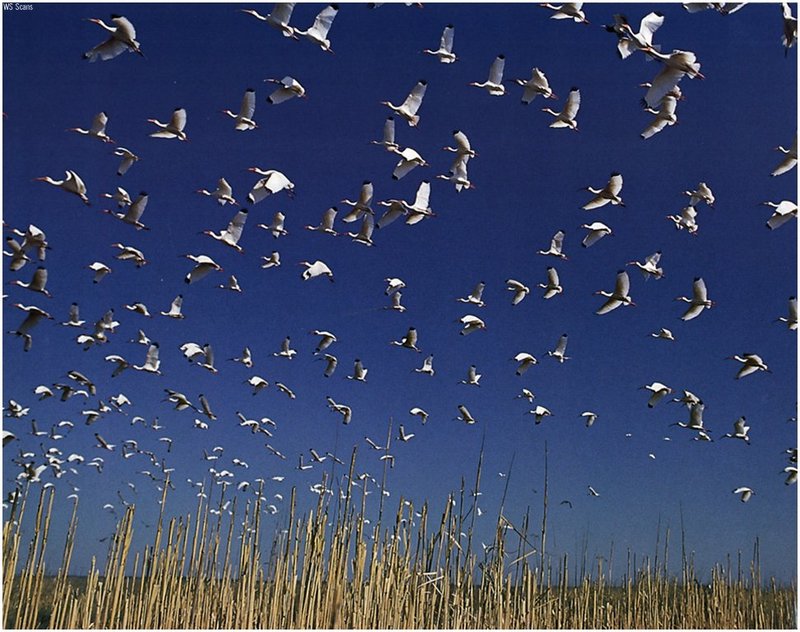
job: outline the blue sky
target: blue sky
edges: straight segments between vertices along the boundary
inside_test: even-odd
[[[13,273],[4,260],[4,332],[17,327],[24,316],[12,303],[37,304],[56,318],[33,329],[33,350],[24,354],[20,338],[4,334],[3,403],[12,398],[31,409],[27,417],[3,421],[19,439],[3,450],[5,494],[20,470],[11,462],[22,451],[56,448],[106,460],[102,475],[85,466],[54,481],[58,491],[54,533],[63,534],[71,507],[69,482],[79,488],[81,520],[74,569],[84,573],[117,519],[103,504],[123,510],[116,491],[137,505],[138,543],[148,543],[158,492],[139,471],[153,468],[141,454],[129,459],[94,448],[94,431],[117,445],[130,438],[165,458],[178,489],[168,499],[170,515],[192,512],[196,498],[186,479],[209,480],[208,466],[234,471],[237,481],[286,475],[266,488],[269,497],[297,486],[302,510],[318,500],[309,489],[330,467],[296,471],[298,453],[332,451],[345,461],[358,445],[357,469],[381,478],[382,464],[363,436],[384,442],[389,421],[417,434],[409,443],[392,443],[397,466],[387,474],[391,508],[404,497],[440,510],[448,493],[473,482],[481,441],[486,440],[478,537],[489,543],[509,463],[514,459],[505,514],[519,522],[529,506],[535,523],[541,519],[544,445],[548,443],[551,504],[548,547],[553,554],[607,554],[609,549],[652,554],[659,522],[677,532],[682,508],[688,546],[702,570],[760,539],[762,571],[788,581],[796,576],[796,487],[784,486],[785,450],[796,446],[796,335],[776,320],[797,288],[797,221],[770,232],[764,225],[771,212],[761,201],[797,200],[797,171],[770,178],[797,129],[797,48],[784,57],[780,4],[751,4],[729,17],[710,11],[690,15],[678,4],[586,4],[587,25],[550,19],[550,11],[533,4],[475,5],[426,3],[423,8],[342,4],[329,34],[333,56],[304,40],[293,41],[238,8],[268,13],[273,5],[35,5],[32,11],[3,11],[3,218],[8,230],[34,224],[47,232],[50,299],[7,283],[30,280],[36,261]],[[639,52],[624,61],[617,58],[615,37],[601,27],[623,11],[634,26],[652,9],[666,16],[654,39],[664,50],[693,50],[707,79],[682,79],[677,123],[647,141],[638,137],[652,118],[639,103],[660,65]],[[336,231],[358,231],[358,223],[342,224],[343,198],[355,198],[364,179],[373,181],[376,200],[412,199],[421,180],[430,179],[433,217],[411,227],[399,221],[374,233],[374,248],[303,230],[332,205],[339,205]],[[226,177],[241,203],[259,177],[246,169],[254,166],[282,171],[296,184],[293,200],[282,192],[250,207],[239,254],[199,233],[223,229],[236,211],[193,192]],[[380,101],[401,102],[420,78],[428,81],[417,130],[397,118],[396,141],[417,150],[428,162],[397,182],[390,177],[397,158],[372,144],[390,112]],[[69,369],[89,375],[103,400],[122,391],[134,402],[127,416],[112,412],[88,427],[80,414],[98,398],[36,401],[34,386],[64,381]],[[522,89],[509,83],[503,98],[466,85],[486,78],[493,59],[505,54],[505,78],[529,77],[532,66],[542,68],[559,100],[520,105]],[[668,424],[689,419],[685,407],[665,401],[648,410],[643,386],[656,381],[701,395],[714,443],[693,442],[691,432]],[[108,18],[113,12],[132,20],[145,58],[130,54],[91,64],[80,56],[104,39],[105,32],[84,18]],[[619,269],[660,249],[665,278],[646,280],[630,266],[632,306],[595,316]],[[90,325],[112,307],[121,324],[107,343],[84,352],[74,340],[78,330],[60,326],[74,300]],[[108,207],[98,195],[118,187],[150,193],[142,233],[99,212]],[[462,129],[479,155],[468,163],[474,190],[459,192],[435,175],[447,173],[453,155],[441,150]],[[142,364],[146,348],[128,342],[140,328],[161,345],[161,377],[131,370],[112,380],[108,353]],[[681,211],[698,182],[707,182],[716,196],[715,209],[700,205],[697,236],[676,229],[664,216]],[[176,412],[163,400],[165,387],[184,392],[194,404],[203,392],[219,418],[204,431],[193,428],[193,411]],[[235,418],[236,411],[277,421],[272,443],[288,460],[274,458]],[[551,128],[545,105],[560,110],[572,86],[580,87],[579,132]],[[613,171],[623,173],[625,207],[581,208]],[[167,120],[175,107],[186,108],[188,142],[150,138],[149,118]],[[335,332],[338,369],[328,380],[314,357],[314,328]],[[257,130],[238,133],[221,109],[237,110],[245,89],[255,88]],[[696,276],[703,277],[715,306],[688,323],[679,319]],[[93,206],[33,178],[62,175],[69,168],[83,177]],[[188,341],[213,344],[218,374],[187,364],[178,347]],[[270,106],[270,79],[290,75],[303,83],[308,97]],[[437,46],[444,25],[454,24],[457,63],[446,65],[419,51]],[[225,269],[187,287],[188,254],[208,254]],[[734,380],[739,365],[724,357],[757,352],[773,371]],[[64,130],[88,126],[99,111],[108,112],[111,145]],[[301,281],[299,261],[320,259],[331,265],[336,281]],[[403,278],[404,314],[384,309],[386,277]],[[29,435],[31,417],[42,429],[72,419],[73,431],[56,442]],[[535,426],[526,401],[513,398],[526,386],[554,415]],[[583,249],[581,223],[609,224],[616,235]],[[150,263],[141,269],[115,259],[114,241],[144,251]],[[565,292],[546,301],[537,287],[554,264]],[[563,228],[568,262],[536,255]],[[719,439],[742,414],[748,418],[752,443]],[[324,4],[298,4],[290,24],[306,29]],[[471,312],[486,320],[487,330],[459,337],[459,318]],[[522,280],[533,291],[521,304],[512,307],[505,279]],[[129,147],[141,160],[119,178],[115,146]],[[261,228],[278,211],[285,213],[288,235],[276,240]],[[422,354],[388,345],[416,326]],[[178,293],[184,293],[182,322],[158,316]],[[328,395],[354,409],[348,427],[325,404]],[[512,357],[525,350],[540,363],[518,377]],[[564,365],[546,355],[564,332],[570,336]],[[485,280],[484,309],[457,302]],[[288,334],[299,354],[291,361],[271,356]],[[370,371],[365,384],[346,379],[357,356]],[[104,261],[113,272],[95,286],[87,264]],[[473,363],[483,375],[480,388],[458,384]],[[257,373],[272,384],[254,397],[244,380]],[[129,425],[133,415],[160,419],[162,431]],[[254,354],[253,370],[229,361],[248,345]],[[234,273],[245,291],[238,295],[216,288]],[[433,377],[413,372],[430,352],[435,355]],[[260,256],[280,251],[282,266],[262,270]],[[220,444],[226,449],[214,465],[203,460],[202,451]],[[746,505],[730,492],[742,484],[757,491]],[[122,305],[140,300],[154,318],[129,313]],[[455,421],[458,403],[467,405],[477,424]],[[673,330],[675,343],[649,337],[662,326]],[[407,412],[415,405],[431,413],[425,426]],[[274,388],[278,380],[298,393],[291,401]],[[599,414],[588,430],[579,415],[587,409]],[[276,529],[286,520],[286,504],[277,503]],[[248,470],[231,466],[233,457],[247,461]],[[169,455],[158,438],[175,440]]]

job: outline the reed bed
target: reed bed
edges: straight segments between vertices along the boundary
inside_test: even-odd
[[[118,522],[103,569],[93,561],[86,578],[70,577],[69,570],[77,529],[77,501],[67,532],[60,569],[47,575],[44,562],[55,489],[42,489],[37,497],[30,486],[17,496],[3,530],[3,621],[6,628],[120,628],[159,629],[196,628],[449,628],[796,628],[796,587],[761,582],[757,546],[747,569],[739,557],[735,573],[729,563],[712,568],[710,582],[697,582],[692,558],[683,558],[681,577],[670,577],[667,572],[668,536],[661,559],[637,559],[629,552],[622,581],[610,583],[612,560],[588,567],[583,559],[580,576],[566,555],[555,560],[530,543],[533,527],[527,514],[516,524],[499,510],[493,544],[477,554],[472,539],[477,495],[462,491],[449,497],[441,516],[430,516],[427,504],[417,510],[401,499],[394,514],[384,512],[382,493],[379,519],[373,524],[366,520],[367,491],[346,484],[338,495],[322,493],[314,511],[298,516],[293,490],[284,529],[274,533],[263,533],[261,492],[245,503],[232,498],[228,512],[218,510],[226,501],[224,489],[218,499],[200,499],[195,513],[166,520],[167,484],[164,489],[154,541],[141,552],[131,552],[136,507],[130,506]],[[23,517],[35,503],[33,532],[21,567]],[[541,525],[540,542],[546,542],[546,510]],[[355,463],[355,452],[350,464],[351,481]]]

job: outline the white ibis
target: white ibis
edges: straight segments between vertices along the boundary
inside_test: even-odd
[[[531,79],[512,79],[508,80],[524,88],[524,91],[521,100],[522,104],[529,105],[539,94],[546,98],[554,99],[557,98],[550,87],[548,80],[544,73],[539,68],[535,67],[531,69]]]
[[[269,257],[263,256],[261,258],[263,262],[261,267],[267,269],[280,266],[281,264],[280,253],[277,251],[273,251]]]
[[[368,371],[364,366],[362,362],[359,358],[356,358],[354,362],[353,374],[347,376],[347,380],[348,379],[361,382],[366,382],[366,378]]]
[[[457,55],[453,52],[454,34],[454,26],[448,23],[444,28],[440,39],[439,48],[435,50],[429,49],[422,49],[423,53],[437,57],[440,63],[450,64],[457,61]]]
[[[740,486],[731,491],[734,494],[738,494],[740,497],[740,501],[744,503],[748,502],[752,496],[755,492],[754,490],[746,486]]]
[[[338,364],[338,359],[331,354],[324,354],[323,358],[318,358],[318,360],[326,360],[326,366],[324,372],[324,377],[328,378],[334,373],[336,368]]]
[[[476,419],[472,415],[465,405],[459,403],[458,407],[459,415],[456,419],[462,421],[467,425],[471,425],[476,423]]]
[[[715,197],[709,186],[704,182],[700,182],[694,190],[689,190],[682,192],[690,198],[689,205],[693,207],[697,206],[701,202],[705,202],[708,206],[713,207],[715,202]]]
[[[223,206],[228,203],[234,205],[238,204],[232,195],[232,189],[230,185],[224,177],[221,177],[217,183],[217,188],[213,191],[209,191],[205,189],[200,189],[195,192],[215,199],[220,206]]]
[[[115,243],[111,245],[121,251],[114,257],[117,259],[123,261],[133,261],[137,268],[141,267],[147,264],[148,262],[142,251],[131,246],[124,245],[120,243]]]
[[[553,357],[561,363],[570,358],[565,355],[568,340],[568,336],[565,332],[559,339],[557,343],[556,348],[552,351],[548,351],[547,354],[548,356]]]
[[[709,300],[707,294],[707,289],[704,280],[699,277],[695,277],[693,284],[693,294],[691,298],[681,296],[674,300],[690,303],[686,311],[681,317],[681,320],[688,321],[693,319],[700,315],[704,309],[710,309],[715,305],[714,301]]]
[[[553,236],[551,240],[549,250],[541,250],[537,251],[537,254],[548,256],[553,256],[565,260],[569,258],[562,252],[563,246],[563,240],[565,236],[565,230],[558,230]]]
[[[83,181],[75,171],[66,170],[64,180],[56,180],[48,176],[35,178],[35,181],[42,181],[60,188],[65,191],[77,195],[87,206],[91,204],[86,194],[87,188]]]
[[[27,313],[26,317],[18,327],[10,332],[24,339],[24,351],[29,351],[32,345],[32,338],[29,331],[43,319],[48,319],[52,320],[53,318],[49,313],[36,306],[27,306],[16,302],[13,306]]]
[[[797,215],[797,204],[787,200],[776,203],[769,201],[761,203],[775,209],[772,215],[767,221],[766,226],[772,230],[781,226]]]
[[[241,238],[244,226],[246,222],[248,214],[248,209],[243,209],[236,213],[229,223],[226,229],[217,233],[210,230],[203,231],[203,234],[208,236],[236,250],[237,252],[242,253],[243,249],[237,244]]]
[[[535,419],[535,424],[540,424],[544,418],[548,416],[552,416],[552,412],[547,408],[538,404],[533,410],[529,410],[526,414],[532,414]]]
[[[351,238],[353,242],[368,246],[373,246],[372,236],[375,226],[375,220],[373,216],[366,213],[362,218],[362,222],[358,233],[346,232],[345,235]]]
[[[250,347],[244,347],[242,352],[241,357],[230,358],[229,360],[241,363],[248,368],[252,368],[254,364]]]
[[[248,131],[256,129],[258,126],[254,119],[254,114],[256,102],[255,91],[253,88],[248,88],[244,93],[238,114],[228,109],[223,110],[220,112],[234,119],[235,124],[234,129],[238,131]]]
[[[222,289],[229,290],[234,292],[241,293],[242,291],[237,278],[235,275],[230,275],[225,283],[218,285],[217,288]]]
[[[113,371],[111,377],[116,377],[120,375],[124,370],[131,367],[131,364],[126,359],[118,355],[113,354],[105,356],[104,360],[108,362],[112,362],[115,366]]]
[[[310,332],[312,335],[319,336],[320,339],[313,353],[316,355],[327,349],[332,344],[337,341],[337,337],[332,333],[328,331],[315,329]]]
[[[308,230],[325,233],[330,235],[337,236],[338,234],[333,228],[335,218],[337,214],[338,210],[336,206],[332,206],[326,210],[323,214],[320,224],[316,226],[308,225],[303,227]]]
[[[483,330],[486,329],[486,323],[480,318],[471,314],[467,314],[459,319],[459,321],[463,327],[459,334],[464,336],[479,330]]]
[[[663,97],[675,88],[684,75],[688,75],[691,79],[698,78],[703,79],[705,78],[700,71],[701,64],[696,60],[696,56],[692,51],[674,50],[669,54],[662,54],[651,47],[644,51],[653,58],[663,62],[664,66],[662,69],[650,83],[651,85],[644,98],[648,107],[657,108]]]
[[[665,328],[661,328],[658,332],[654,332],[649,335],[652,337],[669,341],[675,341],[674,334],[670,330]]]
[[[604,296],[608,299],[595,313],[599,315],[603,315],[616,309],[621,305],[634,306],[635,304],[629,295],[630,283],[629,276],[624,270],[620,270],[617,274],[614,292],[607,292],[599,289],[595,294]]]
[[[291,348],[291,339],[288,335],[282,342],[280,351],[273,353],[273,356],[278,357],[284,357],[290,360],[296,355],[297,351]]]
[[[390,344],[394,346],[398,346],[414,350],[414,351],[421,352],[417,345],[418,336],[417,331],[414,327],[410,327],[405,336],[398,341],[391,341]]]
[[[123,159],[117,169],[117,175],[120,176],[125,175],[132,165],[141,158],[128,149],[123,147],[118,147],[113,151],[113,154]]]
[[[181,311],[182,310],[183,296],[179,293],[173,300],[168,311],[167,312],[161,311],[160,314],[171,318],[180,319],[185,318]]]
[[[149,230],[149,228],[141,222],[141,217],[145,210],[149,200],[149,196],[147,192],[142,191],[130,205],[124,213],[118,213],[107,209],[103,209],[103,213],[109,214],[125,223],[133,226],[138,230]]]
[[[428,164],[422,156],[414,149],[410,147],[407,147],[402,150],[396,150],[394,151],[400,158],[393,171],[392,176],[392,180],[399,180],[409,173],[418,166],[428,166]]]
[[[204,254],[196,255],[188,254],[183,256],[196,264],[188,274],[184,277],[184,281],[187,285],[197,282],[209,274],[212,270],[217,271],[221,271],[224,269],[210,257]]]
[[[395,121],[393,116],[388,116],[385,121],[383,129],[382,140],[379,141],[373,140],[369,143],[383,147],[386,151],[393,152],[399,149],[399,145],[395,141]]]
[[[683,98],[679,87],[676,85],[661,98],[657,108],[651,107],[645,108],[645,111],[655,115],[655,117],[640,135],[642,139],[646,139],[650,138],[661,131],[666,127],[676,124],[678,121],[676,113],[677,107],[677,102]]]
[[[452,165],[449,174],[438,174],[436,178],[448,181],[455,185],[457,193],[464,189],[472,189],[476,187],[469,179],[467,169],[468,157],[463,155],[457,157]]]
[[[612,234],[612,229],[602,222],[597,221],[590,224],[582,224],[580,227],[587,230],[588,232],[582,241],[582,247],[589,247],[604,237]]]
[[[351,210],[342,218],[344,222],[348,223],[356,221],[362,217],[366,213],[375,215],[371,206],[374,190],[372,182],[366,179],[362,184],[359,194],[358,200],[341,199],[341,203],[350,206]]]
[[[415,433],[406,433],[405,429],[403,424],[400,424],[398,429],[399,433],[397,439],[402,442],[406,442],[415,436]]]
[[[420,418],[423,425],[425,424],[429,415],[426,411],[418,407],[414,407],[410,409],[409,413]]]
[[[742,356],[736,355],[728,357],[727,359],[732,359],[741,363],[742,365],[737,374],[735,379],[740,379],[759,371],[771,372],[766,364],[758,354],[743,354]]]
[[[111,19],[113,26],[107,24],[100,19],[92,18],[87,20],[98,25],[110,33],[110,37],[83,55],[89,62],[94,62],[98,59],[104,61],[112,59],[126,51],[136,53],[144,58],[139,44],[136,40],[136,33],[133,25],[127,18],[113,13]]]
[[[485,303],[482,299],[482,295],[485,288],[485,282],[479,281],[473,289],[472,292],[465,297],[455,299],[459,302],[473,304],[479,307],[484,307]]]
[[[507,279],[506,282],[507,287],[506,289],[513,292],[512,305],[517,305],[530,293],[530,288],[522,283],[514,279]]]
[[[156,138],[171,139],[176,138],[181,141],[188,141],[188,137],[184,131],[187,120],[187,113],[185,108],[179,107],[174,109],[169,122],[163,123],[155,119],[147,119],[147,121],[157,126],[159,130],[150,134],[150,137]]]
[[[276,3],[270,13],[265,16],[252,9],[241,9],[241,11],[267,23],[271,27],[276,29],[281,32],[284,37],[288,37],[297,40],[298,38],[296,31],[289,23],[294,8],[296,3]]]
[[[523,387],[519,394],[515,395],[514,399],[526,399],[531,404],[535,398],[535,394],[529,389]]]
[[[328,33],[337,14],[339,9],[338,4],[330,4],[317,14],[313,24],[306,30],[295,29],[296,36],[302,36],[318,46],[324,51],[330,53],[334,52],[331,48],[330,40],[328,38]]]
[[[732,433],[727,433],[720,438],[730,438],[743,440],[747,444],[749,445],[750,441],[748,434],[750,427],[746,425],[746,417],[741,415],[734,423],[734,429]]]
[[[503,77],[505,61],[505,56],[501,53],[494,60],[489,70],[489,74],[487,80],[482,82],[471,82],[467,85],[484,89],[492,96],[503,96],[505,93],[505,87],[503,84]]]
[[[294,189],[295,185],[282,173],[276,170],[265,170],[258,167],[252,167],[247,170],[262,176],[263,176],[253,187],[247,197],[249,202],[254,204],[261,201],[270,195],[281,191],[286,190],[290,198],[294,196]]]
[[[684,207],[679,215],[669,215],[665,217],[673,222],[677,230],[682,230],[685,228],[690,235],[696,235],[699,229],[697,221],[697,211],[694,206],[691,205]]]
[[[147,317],[152,317],[148,309],[145,304],[140,302],[129,304],[124,305],[125,308],[130,311],[141,315]]]
[[[473,363],[468,369],[467,373],[467,377],[458,383],[469,385],[480,386],[480,379],[483,375],[478,373],[476,367]]]
[[[588,186],[584,188],[594,194],[594,198],[581,207],[585,210],[593,210],[604,206],[610,202],[615,205],[625,206],[621,197],[619,197],[623,184],[623,178],[619,172],[612,173],[608,182],[602,189],[596,189]]]
[[[326,396],[326,400],[331,410],[342,415],[342,421],[345,425],[350,423],[352,416],[352,410],[349,406],[335,402],[330,396]]]
[[[432,376],[436,373],[433,367],[433,362],[434,356],[431,354],[424,359],[422,367],[413,369],[414,371]]]
[[[578,23],[590,24],[582,10],[583,2],[571,2],[558,5],[547,3],[540,3],[540,6],[551,10],[554,12],[550,17],[553,19],[571,19]]]
[[[621,14],[614,14],[614,24],[605,26],[606,31],[615,33],[618,38],[617,50],[621,59],[625,59],[638,50],[646,50],[652,48],[659,49],[652,44],[653,35],[664,22],[664,15],[659,12],[651,12],[642,18],[638,34],[634,32],[626,17]]]
[[[560,112],[556,112],[549,108],[545,108],[541,109],[555,117],[555,120],[551,123],[549,127],[554,128],[569,128],[578,131],[578,125],[576,117],[580,107],[581,99],[580,90],[576,87],[572,87],[568,95],[566,104]]]
[[[797,320],[797,298],[793,296],[789,298],[788,305],[788,317],[780,317],[773,322],[781,322],[786,323],[788,329],[793,331],[797,330],[798,325]]]
[[[149,346],[146,355],[144,365],[133,365],[131,368],[138,371],[142,371],[160,375],[159,344],[156,341]]]
[[[401,105],[395,105],[388,101],[382,101],[381,104],[388,107],[407,121],[409,126],[416,127],[419,122],[419,115],[416,114],[420,107],[426,91],[427,85],[427,80],[420,80],[414,87]]]
[[[785,148],[781,146],[776,147],[776,150],[781,152],[786,156],[777,167],[772,171],[771,176],[778,176],[786,173],[796,167],[797,163],[797,136],[796,134],[794,140],[790,148]]]
[[[70,305],[69,314],[69,319],[61,324],[65,326],[76,327],[81,327],[85,324],[85,320],[80,319],[80,314],[79,307],[78,303],[74,302]]]
[[[276,84],[280,86],[267,97],[268,104],[279,104],[295,97],[306,98],[306,91],[303,85],[296,79],[288,75],[280,79],[265,79],[264,81]]]
[[[3,255],[11,257],[9,268],[10,271],[17,271],[26,265],[26,263],[31,261],[20,243],[16,241],[13,237],[6,237],[6,243],[10,251],[3,251]]]
[[[451,171],[456,171],[457,163],[464,160],[465,162],[474,157],[478,154],[472,147],[468,137],[462,130],[454,130],[452,134],[455,142],[455,147],[445,146],[442,150],[457,154],[451,167]]]
[[[403,313],[407,308],[401,303],[402,299],[402,293],[398,291],[391,295],[391,305],[383,307],[386,309],[391,309]]]
[[[121,209],[131,205],[132,204],[132,200],[129,194],[125,189],[121,187],[117,187],[115,192],[113,194],[107,193],[101,193],[100,196],[109,199],[115,200],[117,203],[117,207]]]
[[[77,128],[68,128],[67,131],[74,132],[92,137],[107,143],[111,143],[116,142],[110,138],[106,132],[106,128],[108,120],[107,113],[103,111],[94,116],[91,127],[89,129]]]
[[[657,266],[662,254],[660,250],[646,257],[643,263],[636,261],[627,262],[627,265],[632,265],[637,267],[641,272],[645,279],[652,277],[656,279],[659,279],[663,277],[663,269]]]
[[[384,294],[388,296],[406,287],[405,283],[401,279],[397,278],[386,278],[385,281],[387,284]]]
[[[586,411],[581,413],[581,417],[585,420],[585,424],[587,428],[592,426],[598,417],[597,413],[590,411]]]
[[[525,352],[520,352],[514,356],[513,360],[519,363],[519,364],[516,370],[516,375],[520,376],[526,372],[530,367],[538,363],[538,360],[534,356],[529,353]]]
[[[48,278],[48,273],[47,269],[40,265],[35,271],[30,282],[24,282],[17,279],[10,281],[11,284],[42,294],[48,298],[52,297],[51,293],[46,289]]]
[[[558,273],[556,269],[552,266],[547,268],[547,284],[540,283],[536,285],[539,287],[545,290],[542,298],[549,299],[563,292],[563,288],[560,284]]]
[[[656,381],[651,384],[640,387],[642,389],[648,390],[651,394],[651,395],[647,403],[648,408],[652,408],[667,395],[672,393],[674,389]]]
[[[305,281],[321,276],[326,276],[330,282],[334,282],[333,273],[327,264],[320,260],[317,260],[312,263],[305,261],[299,263],[307,268],[302,273],[302,279]]]

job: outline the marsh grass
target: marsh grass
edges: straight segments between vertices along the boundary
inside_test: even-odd
[[[608,561],[598,557],[595,568],[584,556],[579,574],[566,555],[557,559],[545,555],[547,487],[539,536],[542,550],[531,545],[529,513],[516,524],[503,513],[503,498],[492,545],[477,554],[472,545],[482,458],[470,493],[465,486],[449,497],[441,516],[430,516],[427,503],[417,510],[401,499],[393,515],[385,511],[383,493],[377,523],[366,521],[367,491],[345,482],[340,495],[322,493],[314,511],[298,516],[295,490],[291,496],[285,528],[271,535],[262,531],[262,493],[238,507],[234,497],[227,512],[218,510],[226,500],[224,489],[215,503],[201,496],[195,513],[169,519],[164,515],[169,485],[165,485],[153,543],[138,553],[131,552],[135,507],[131,505],[118,523],[102,570],[94,559],[86,577],[70,577],[69,569],[77,531],[77,500],[68,528],[60,567],[55,574],[46,572],[44,561],[55,489],[41,489],[37,498],[29,485],[14,501],[3,529],[3,622],[6,628],[361,628],[794,628],[796,624],[796,587],[762,582],[758,568],[758,544],[746,569],[738,556],[736,572],[728,564],[713,567],[707,584],[697,581],[693,559],[682,549],[682,576],[671,578],[667,572],[668,530],[662,555],[638,560],[628,551],[623,579],[612,585],[613,546]],[[21,534],[22,520],[34,504],[33,532],[25,552]],[[352,481],[356,455],[353,451],[347,481]]]

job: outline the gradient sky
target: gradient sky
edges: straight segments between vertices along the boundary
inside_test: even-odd
[[[797,129],[797,48],[784,55],[780,4],[751,4],[729,17],[710,11],[690,15],[678,4],[586,4],[589,25],[549,19],[551,12],[534,4],[427,4],[423,6],[342,4],[330,32],[333,56],[304,40],[293,41],[238,9],[268,13],[273,5],[65,4],[3,12],[3,232],[33,224],[47,232],[50,299],[10,284],[11,279],[29,281],[37,262],[4,274],[3,331],[14,330],[24,316],[12,303],[36,304],[56,317],[33,329],[33,349],[24,354],[20,338],[4,334],[3,397],[31,407],[27,417],[2,421],[19,439],[3,450],[4,497],[15,483],[19,451],[35,451],[37,464],[48,447],[106,459],[101,475],[85,466],[54,481],[58,491],[49,569],[54,571],[71,506],[70,485],[78,486],[80,521],[73,572],[86,573],[92,554],[104,561],[107,536],[124,509],[117,493],[137,504],[136,549],[151,541],[158,491],[139,471],[152,468],[148,458],[95,449],[94,431],[118,445],[128,438],[164,457],[178,489],[168,497],[168,515],[191,513],[197,500],[186,479],[210,481],[209,465],[235,472],[235,482],[285,475],[283,483],[268,481],[267,497],[298,487],[299,508],[306,512],[318,499],[309,489],[330,466],[297,471],[298,453],[332,451],[345,461],[358,445],[357,471],[381,477],[384,465],[363,438],[385,441],[389,422],[417,435],[408,443],[392,442],[396,465],[388,474],[389,508],[406,498],[440,512],[448,493],[472,486],[482,441],[486,441],[477,538],[490,543],[509,465],[514,460],[505,513],[518,524],[529,507],[534,525],[541,520],[545,442],[549,453],[550,500],[548,548],[553,555],[608,555],[610,549],[652,555],[659,525],[672,529],[676,564],[681,513],[699,573],[760,541],[762,573],[788,581],[796,577],[797,487],[784,485],[785,450],[797,446],[797,337],[777,320],[797,290],[797,221],[771,232],[764,225],[771,212],[761,201],[797,200],[797,171],[770,178]],[[652,9],[666,16],[654,39],[665,50],[695,51],[706,80],[684,78],[677,124],[646,141],[638,137],[653,116],[642,111],[643,87],[661,68],[640,52],[620,61],[614,36],[601,28],[622,10],[635,26]],[[302,229],[341,199],[357,197],[362,180],[374,182],[375,200],[412,197],[422,179],[431,179],[434,217],[411,227],[399,221],[375,233],[372,248]],[[241,203],[258,177],[246,170],[251,166],[282,170],[295,184],[295,198],[279,193],[251,207],[239,254],[199,233],[224,228],[235,212],[193,192],[226,177]],[[380,101],[401,102],[420,78],[429,82],[416,130],[397,118],[397,143],[415,148],[429,163],[396,182],[391,177],[396,158],[375,145],[389,111]],[[503,98],[466,85],[483,79],[499,53],[506,55],[505,78],[528,77],[533,66],[543,69],[559,99],[520,105],[522,89],[510,83]],[[80,57],[106,35],[87,19],[113,13],[130,18],[146,58],[131,54],[91,64]],[[657,381],[701,395],[714,443],[693,441],[691,432],[669,424],[689,419],[685,406],[664,400],[651,410],[642,386]],[[646,281],[630,266],[632,306],[595,316],[619,269],[660,249],[665,278]],[[83,352],[75,329],[60,326],[74,300],[89,325],[113,307],[120,325],[107,343]],[[475,189],[459,193],[434,175],[447,173],[453,129],[464,130],[479,155],[468,163]],[[99,212],[108,207],[99,195],[117,187],[150,193],[140,232]],[[142,364],[146,348],[129,342],[140,328],[160,344],[162,377],[130,370],[112,380],[108,353]],[[96,382],[98,398],[37,401],[33,388],[65,381],[66,371],[79,370]],[[101,109],[109,114],[108,135],[142,158],[121,178],[112,146],[65,130],[88,125]],[[664,216],[679,212],[700,180],[708,183],[716,197],[715,209],[700,205],[698,235],[676,230]],[[219,418],[204,431],[193,428],[193,411],[176,412],[163,400],[165,388],[207,397]],[[151,117],[166,121],[177,106],[187,108],[189,142],[149,138]],[[548,127],[552,119],[541,107],[561,108],[572,85],[580,88],[579,132]],[[248,87],[256,88],[258,130],[238,133],[220,109],[236,109]],[[623,173],[625,207],[581,208],[613,171]],[[696,276],[704,277],[715,307],[687,323],[676,297],[689,295]],[[288,457],[283,462],[237,422],[236,411],[277,421],[271,444]],[[327,380],[315,358],[313,328],[335,332],[338,370]],[[80,412],[122,391],[134,402],[127,416],[113,412],[87,427]],[[300,79],[309,97],[270,106],[265,78]],[[67,168],[83,176],[93,206],[33,178],[46,175],[60,179]],[[178,347],[188,341],[214,345],[218,375],[187,363]],[[224,269],[187,288],[188,253],[211,255]],[[457,63],[446,65],[419,51],[437,46],[444,25],[454,24]],[[758,352],[773,371],[734,380],[739,365],[726,356]],[[403,278],[405,314],[384,309],[386,277]],[[141,269],[115,259],[114,241],[140,247],[151,262]],[[337,281],[301,280],[300,260],[327,261]],[[528,387],[554,415],[536,426],[518,392]],[[585,250],[581,223],[606,222],[616,233]],[[537,287],[551,264],[558,268],[564,293],[546,301]],[[29,434],[32,417],[43,431],[68,418],[76,427],[58,442]],[[752,445],[720,438],[742,414],[751,426]],[[568,262],[535,254],[562,228]],[[288,235],[277,240],[255,225],[270,222],[276,211],[285,212]],[[460,337],[458,318],[471,312],[486,320],[487,330]],[[290,23],[307,29],[323,4],[299,4]],[[533,289],[523,303],[512,307],[505,279],[516,278]],[[486,282],[484,309],[457,302],[481,280]],[[388,345],[416,326],[422,354]],[[179,292],[185,295],[182,322],[158,316]],[[354,409],[349,426],[325,406],[327,394]],[[511,357],[525,350],[540,362],[520,378]],[[563,332],[570,336],[564,365],[546,355]],[[102,260],[114,271],[95,286],[86,265]],[[289,334],[299,354],[291,361],[271,356]],[[370,371],[365,384],[346,379],[357,356]],[[272,384],[254,397],[244,380],[257,373]],[[480,388],[459,384],[472,363],[483,376]],[[254,354],[254,369],[229,361],[248,345]],[[129,424],[133,415],[160,419],[162,431]],[[260,256],[279,250],[283,266],[262,270]],[[127,311],[122,306],[139,300],[149,306],[152,320]],[[242,294],[216,289],[231,273],[239,278]],[[413,372],[430,352],[435,355],[433,377]],[[478,421],[470,427],[454,419],[463,402]],[[757,492],[747,505],[730,491],[743,484]],[[285,525],[287,503],[277,502],[279,514],[268,518],[277,529]],[[662,326],[674,331],[675,343],[649,337]],[[212,465],[201,454],[218,444],[226,450]],[[414,405],[431,413],[425,426],[407,412]],[[296,390],[294,401],[274,389],[277,380]],[[587,430],[579,414],[587,409],[599,415]],[[356,232],[359,224],[342,224],[342,204],[335,229]],[[175,440],[170,454],[159,437]]]

